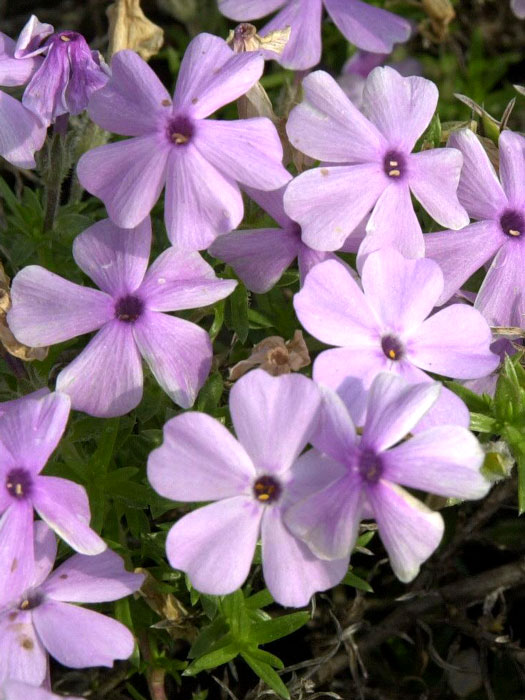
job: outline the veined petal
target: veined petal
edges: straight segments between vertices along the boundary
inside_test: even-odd
[[[120,50],[111,59],[111,78],[105,86],[93,93],[90,99],[88,111],[92,120],[106,130],[115,133],[128,136],[138,136],[161,130],[171,114],[172,104],[170,95],[155,73],[138,54],[130,50]]]
[[[8,507],[0,518],[0,550],[3,554],[0,558],[0,609],[6,604],[16,600],[31,584],[33,579],[35,558],[33,539],[33,509],[30,500],[23,500],[19,502],[13,500],[12,504]],[[0,641],[0,656],[4,655],[1,646]],[[3,633],[0,628],[0,640]],[[0,671],[2,663],[0,659]]]
[[[303,242],[310,247],[319,250],[338,250],[373,207],[385,188],[384,177],[378,162],[358,165],[314,168],[303,173],[297,177],[288,185],[284,197],[285,212],[301,226]]]
[[[323,0],[328,12],[343,35],[353,44],[364,50],[376,53],[390,53],[395,43],[408,41],[413,30],[410,23],[406,19],[387,11],[357,0]]]
[[[263,17],[273,12],[283,6],[288,0],[219,0],[218,4],[220,12],[228,18],[239,21],[247,21]]]
[[[150,310],[155,311],[174,311],[208,306],[226,297],[233,291],[237,284],[236,280],[226,280],[217,278],[213,269],[197,252],[187,252],[171,247],[164,251],[150,267],[139,290],[141,296]]]
[[[105,203],[110,218],[121,228],[135,228],[145,219],[160,196],[166,180],[166,170],[170,146],[163,134],[154,134],[130,139],[97,147],[84,154],[78,162],[77,171],[78,177],[83,187]]]
[[[390,558],[390,563],[395,574],[402,582],[409,582],[417,576],[421,565],[437,548],[443,535],[444,529],[443,519],[439,513],[433,512],[403,489],[382,479],[378,484],[367,490],[367,495],[374,512],[374,517],[377,522],[381,539]]]
[[[522,327],[525,317],[525,285],[523,275],[525,267],[525,249],[521,241],[510,240],[503,245],[496,255],[492,263],[476,298],[475,306],[483,315],[490,325],[497,326],[517,326]]]
[[[409,156],[409,184],[412,192],[430,216],[443,226],[456,230],[460,229],[470,223],[469,215],[459,201],[457,192],[463,161],[461,152],[453,148],[437,148],[413,154]]]
[[[120,229],[109,219],[98,221],[75,238],[73,245],[73,255],[76,263],[101,289],[115,298],[135,291],[142,281],[147,268],[151,244],[151,219],[147,217],[135,229]]]
[[[46,128],[37,116],[27,109],[17,100],[4,92],[0,91],[0,155],[15,166],[23,168],[35,168],[34,154],[43,146],[47,133]]]
[[[32,624],[32,611],[19,611],[13,611],[15,618],[8,611],[0,616],[0,679],[10,679],[25,682],[31,685],[41,685],[45,681],[48,671],[48,656]]]
[[[70,395],[73,408],[95,416],[108,417],[123,415],[137,406],[141,399],[143,380],[141,358],[130,328],[121,321],[114,320],[103,327],[74,361],[61,371],[57,378],[57,389]]]
[[[244,582],[249,572],[259,533],[263,507],[251,496],[237,496],[222,500],[191,512],[180,519],[169,531],[166,543],[167,557],[172,567],[187,573],[193,586],[201,592],[216,595],[226,595],[238,589]]]
[[[196,251],[208,248],[217,236],[235,229],[241,222],[244,211],[242,197],[237,184],[219,171],[201,155],[199,151],[191,143],[176,152],[171,152],[168,165],[165,206],[165,220],[170,241],[180,250]]]
[[[500,158],[500,172],[501,182],[508,199],[510,206],[525,210],[525,139],[521,134],[506,130],[501,133],[499,140]]]
[[[296,70],[306,70],[316,65],[321,60],[321,30],[322,0],[309,0],[306,4],[301,0],[289,0],[278,14],[259,31],[262,37],[276,30],[281,30],[287,27],[291,28],[290,36],[282,54],[276,58],[282,66]]]
[[[487,375],[496,369],[500,361],[499,356],[491,352],[492,333],[488,324],[479,311],[464,304],[454,304],[443,309],[431,316],[411,335],[407,350],[408,357],[412,363],[427,371],[456,378],[471,379]]]
[[[0,85],[8,87],[19,86],[23,85],[28,82],[43,60],[39,57],[24,58],[22,59],[14,57],[16,43],[9,37],[0,31]]]
[[[287,470],[305,447],[314,431],[320,407],[320,394],[314,382],[300,375],[292,374],[273,377],[262,370],[257,369],[250,372],[237,381],[230,392],[230,412],[237,437],[250,456],[258,473],[279,473]]]
[[[196,148],[206,160],[225,176],[250,187],[262,190],[275,190],[285,185],[292,177],[282,164],[283,152],[281,141],[274,125],[268,118],[259,118],[230,121],[204,120],[200,122],[194,142]]]
[[[293,146],[302,152],[314,158],[333,163],[353,163],[380,162],[387,143],[376,127],[354,106],[334,79],[325,71],[316,71],[307,76],[302,83],[304,94],[304,101],[291,110],[287,124],[287,133]],[[350,185],[348,191],[354,191]]]
[[[453,131],[448,141],[448,146],[460,150],[463,155],[463,165],[458,190],[458,199],[473,219],[495,219],[498,214],[506,205],[507,199],[492,165],[477,136],[469,128],[458,131]]]
[[[301,286],[303,286],[307,275],[314,266],[329,259],[338,262],[341,260],[337,256],[330,252],[326,251],[319,251],[313,249],[301,242],[298,250],[297,259]]]
[[[54,533],[44,521],[39,520],[34,522],[34,540],[35,562],[35,570],[31,586],[36,588],[40,586],[49,576],[56,560],[58,546],[56,537]]]
[[[210,339],[206,331],[194,323],[162,313],[147,310],[133,328],[133,335],[139,350],[159,384],[175,403],[184,408],[188,408],[192,406],[210,371],[212,358],[212,348]]]
[[[342,464],[346,464],[356,447],[356,430],[350,414],[344,402],[336,392],[325,385],[320,387],[322,399],[321,409],[317,428],[311,440],[312,444],[316,449]],[[299,471],[299,464],[308,455],[315,455],[315,451],[310,451],[298,459],[296,466]]]
[[[9,680],[3,683],[1,687],[5,694],[5,700],[60,700],[60,696],[56,695],[42,687],[35,687],[24,682]],[[69,700],[82,700],[77,696],[69,696]]]
[[[243,189],[251,200],[257,203],[261,208],[273,218],[280,228],[284,228],[290,225],[291,219],[286,213],[284,209],[283,199],[286,186],[280,188],[275,190],[267,191],[251,188],[245,185]]]
[[[222,38],[206,33],[199,33],[188,45],[180,67],[174,98],[174,110],[187,113],[198,120],[207,117],[221,107],[235,100],[246,93],[260,78],[264,69],[264,59],[259,52],[234,53]]]
[[[223,499],[250,492],[256,473],[251,460],[242,446],[220,422],[205,413],[189,412],[177,416],[166,423],[164,427],[164,440],[162,445],[150,453],[148,460],[148,478],[153,488],[164,497],[177,501],[203,501]]]

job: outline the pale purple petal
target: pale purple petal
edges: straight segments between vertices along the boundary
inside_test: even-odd
[[[356,448],[356,430],[350,415],[343,401],[335,391],[325,386],[321,386],[322,403],[317,428],[311,439],[311,443],[316,449],[344,465]],[[296,465],[298,473],[303,468],[307,468],[315,455],[315,451],[311,451],[300,457]],[[306,467],[302,465],[306,459]]]
[[[22,99],[23,105],[40,117],[47,126],[54,121],[56,117],[69,112],[66,96],[66,91],[71,73],[71,64],[67,52],[62,49],[52,40],[48,46],[47,54],[24,91]]]
[[[19,86],[24,85],[29,80],[40,64],[42,59],[38,58],[31,58],[19,59],[14,56],[16,43],[9,37],[0,31],[0,85],[8,87]]]
[[[281,141],[274,125],[269,118],[259,118],[230,121],[204,120],[200,122],[194,141],[195,147],[207,161],[226,177],[252,188],[263,190],[273,190],[283,187],[292,177],[282,164],[283,152]]]
[[[27,588],[31,585],[33,575],[34,559],[33,530],[33,511],[30,501],[26,500],[16,501],[11,498],[12,502],[0,518],[0,550],[2,554],[0,561],[0,606],[14,600]],[[2,652],[0,645],[0,657]],[[0,639],[2,634],[0,630]]]
[[[410,361],[425,371],[462,379],[470,379],[487,375],[496,369],[500,360],[499,356],[490,351],[492,336],[489,326],[479,311],[464,304],[455,304],[441,310],[423,322],[419,328],[412,333],[407,348],[407,355]]]
[[[257,52],[234,54],[223,39],[206,33],[200,33],[188,45],[180,67],[174,99],[174,111],[188,114],[195,118],[200,119],[207,117],[221,107],[235,100],[246,93],[260,78],[264,69],[264,58]]]
[[[108,548],[105,552],[94,556],[75,555],[69,558],[53,572],[43,587],[46,597],[58,601],[81,603],[98,603],[123,598],[137,591],[144,579],[144,575],[131,573],[124,569],[124,559]]]
[[[285,520],[286,524],[295,535],[305,542],[314,554],[322,559],[333,560],[342,559],[349,556],[355,543],[362,514],[364,499],[359,478],[352,475],[348,475],[294,505],[286,511]],[[323,469],[323,460],[328,458],[319,455],[319,468]]]
[[[301,242],[300,245],[297,256],[300,281],[301,286],[303,286],[307,275],[313,267],[322,262],[329,260],[339,261],[338,257],[331,252],[314,250]]]
[[[395,250],[387,248],[369,255],[363,267],[362,284],[366,299],[384,326],[393,332],[408,333],[418,328],[434,307],[443,287],[443,277],[439,266],[433,261],[426,259],[408,260]]]
[[[139,290],[140,297],[144,299],[148,309],[155,311],[174,311],[208,306],[228,296],[238,283],[234,280],[225,280],[217,278],[212,267],[196,252],[184,252],[171,247],[164,251],[150,267]]]
[[[219,0],[218,5],[222,14],[231,19],[239,21],[246,21],[258,19],[277,10],[288,1],[286,0]]]
[[[244,186],[243,189],[249,197],[261,207],[264,211],[268,213],[281,228],[285,228],[290,225],[291,220],[284,210],[283,197],[286,190],[286,186],[270,191],[259,190]]]
[[[448,146],[458,149],[463,153],[463,166],[458,191],[458,199],[473,219],[495,219],[507,203],[507,199],[487,154],[476,135],[468,129],[453,131],[448,141]]]
[[[370,52],[362,50],[358,50],[353,54],[351,58],[346,61],[341,71],[341,75],[355,75],[366,79],[369,74],[373,69],[382,65],[389,58],[389,54],[385,53]]]
[[[137,406],[142,396],[143,374],[140,354],[132,336],[131,328],[117,319],[103,327],[74,361],[61,371],[57,378],[57,389],[70,395],[73,408],[95,416],[108,417],[123,415]]]
[[[458,199],[457,191],[463,160],[461,152],[453,148],[437,148],[411,154],[408,162],[410,188],[414,195],[431,217],[443,226],[456,230],[468,225],[470,221],[469,216]]]
[[[494,259],[476,298],[475,306],[483,315],[491,326],[517,326],[522,327],[525,316],[525,286],[523,274],[525,267],[525,250],[521,240],[509,240],[501,248]]]
[[[3,683],[0,687],[0,692],[3,691],[5,695],[5,700],[60,700],[65,696],[59,696],[49,691],[42,687],[37,687],[18,681],[9,680]],[[69,700],[82,700],[77,696],[67,696]]]
[[[283,375],[279,377],[272,377],[264,371],[258,369],[250,372],[236,382],[230,393],[230,412],[237,437],[252,459],[258,472],[280,473],[287,470],[305,447],[311,436],[315,427],[320,407],[320,395],[317,387],[311,380],[299,375]]]
[[[302,152],[314,158],[332,163],[347,163],[380,162],[387,143],[376,127],[352,104],[336,81],[325,71],[317,71],[307,76],[302,83],[304,94],[303,102],[298,105],[291,111],[287,124],[287,133],[293,146]],[[353,186],[349,184],[349,190],[353,191]]]
[[[3,415],[13,407],[14,407],[20,402],[30,399],[42,398],[50,393],[49,387],[43,387],[43,388],[20,397],[9,401],[0,402],[0,417]]]
[[[12,306],[8,314],[9,326],[18,341],[33,347],[40,347],[62,342],[97,329],[114,317],[114,301],[106,294],[94,289],[75,284],[39,266],[29,266],[22,269],[13,279],[11,291]]]
[[[329,260],[316,265],[309,273],[301,290],[294,297],[294,307],[301,324],[315,337],[325,343],[348,347],[373,348],[378,344],[380,332],[380,322],[364,296],[362,291],[343,263]]]
[[[34,624],[39,637],[51,656],[63,665],[72,668],[83,668],[97,666],[111,667],[116,659],[127,659],[133,652],[134,640],[130,631],[121,623],[102,614],[63,602],[47,600],[32,611]]]
[[[24,26],[16,42],[16,49],[14,53],[15,57],[19,59],[37,55],[46,51],[45,39],[55,32],[53,26],[49,24],[40,22],[35,14],[31,16]]]
[[[381,372],[372,383],[368,396],[367,413],[365,424],[363,429],[362,446],[378,452],[384,451],[405,437],[438,399],[441,387],[438,382],[424,382],[413,385],[408,384],[405,379],[393,373]]]
[[[500,226],[492,221],[480,221],[472,224],[459,231],[442,231],[425,235],[424,240],[426,257],[431,259],[438,263],[442,271],[444,279],[444,288],[436,304],[441,305],[447,301],[460,289],[464,282],[489,260],[495,254],[502,244],[502,234]]]
[[[73,245],[73,255],[76,263],[101,289],[114,297],[120,297],[136,290],[142,282],[147,268],[151,244],[151,221],[148,217],[134,229],[120,229],[109,219],[98,221],[75,238]]]
[[[259,31],[263,37],[275,30],[282,30],[289,26],[291,30],[290,36],[282,54],[278,59],[283,66],[296,70],[306,70],[318,64],[321,58],[321,28],[322,0],[309,0],[305,3],[301,0],[289,0],[278,14]]]
[[[165,205],[165,221],[170,240],[178,249],[193,251],[208,248],[217,236],[237,228],[241,221],[244,213],[242,197],[237,184],[228,177],[222,174],[201,155],[192,143],[177,151],[172,151],[168,163]]]
[[[251,291],[258,293],[265,293],[275,285],[296,257],[302,244],[297,234],[290,229],[256,229],[258,230],[237,231],[219,236],[209,249],[210,254],[228,264],[232,267],[236,274]]]
[[[133,335],[139,350],[159,384],[175,403],[184,408],[188,408],[192,406],[210,371],[212,358],[212,344],[206,331],[194,323],[162,313],[147,310],[133,328]]]
[[[305,607],[314,593],[328,589],[338,584],[347,572],[349,557],[333,561],[324,561],[317,558],[304,543],[291,534],[284,524],[280,508],[267,508],[263,516],[261,529],[263,573],[266,585],[276,601],[282,605],[292,607]]]
[[[501,182],[508,199],[510,206],[521,209],[525,209],[525,138],[520,134],[506,130],[501,133],[499,140],[500,166],[500,172]]]
[[[219,421],[203,413],[189,412],[177,416],[166,423],[164,427],[164,441],[162,445],[150,453],[148,460],[148,478],[153,488],[164,497],[177,501],[206,501],[232,497],[249,491],[255,479],[255,470],[251,461],[243,447]]]
[[[0,155],[15,166],[23,168],[35,168],[34,154],[42,147],[46,137],[47,131],[44,125],[35,115],[14,98],[0,90]]]
[[[382,480],[376,485],[366,491],[377,522],[381,539],[390,558],[390,563],[395,574],[402,582],[406,583],[414,579],[418,573],[422,563],[431,556],[440,543],[444,530],[443,519],[439,513],[430,511],[426,506],[403,489],[389,482]]]
[[[343,463],[325,454],[321,455],[322,447],[328,447],[328,442],[321,442],[318,432],[312,439],[317,441],[318,449],[311,449],[302,454],[294,463],[287,477],[286,485],[281,508],[285,509],[291,505],[308,497],[322,490],[328,486],[346,476],[347,469],[343,464],[348,462],[355,445],[350,439],[345,440],[343,435],[339,435],[339,447],[345,444],[350,446],[350,452],[344,454]],[[338,426],[341,431],[346,426]],[[328,437],[328,431],[324,434]]]
[[[385,247],[392,246],[405,256],[411,258],[423,257],[425,252],[425,243],[421,227],[415,213],[408,185],[401,182],[395,182],[388,185],[379,197],[366,226],[367,233],[359,250],[359,264],[361,265],[368,254]]]
[[[46,651],[34,629],[31,618],[32,612],[19,610],[15,611],[8,611],[0,615],[0,679],[9,679],[25,682],[36,686],[40,685],[45,681],[48,671],[48,659]]]
[[[201,592],[216,595],[226,595],[238,589],[244,582],[249,573],[259,533],[261,519],[264,508],[251,497],[238,496],[220,501],[196,510],[180,519],[170,530],[166,543],[167,556],[172,567],[187,573],[193,586]]]
[[[78,162],[77,173],[82,186],[89,192],[103,201],[110,217],[121,228],[132,228],[138,226],[150,212],[160,195],[165,184],[167,161],[170,150],[169,141],[162,134],[148,136],[142,136],[97,147],[84,154]]]
[[[515,15],[520,19],[525,19],[525,0],[511,0],[511,8]]]
[[[56,559],[58,546],[56,537],[54,533],[44,521],[41,520],[34,522],[34,539],[35,561],[35,568],[31,587],[39,587],[48,577],[52,570]]]
[[[319,250],[338,250],[370,211],[385,188],[381,165],[377,162],[358,165],[314,168],[303,173],[294,179],[287,188],[284,198],[285,209],[288,215],[301,226],[303,242],[310,247]]]
[[[91,516],[88,497],[84,488],[78,484],[63,478],[44,476],[40,476],[35,479],[33,487],[32,500],[35,509],[43,520],[68,544],[76,551],[88,555],[95,555],[105,550],[107,545],[89,526]]]
[[[138,54],[130,50],[117,51],[111,62],[112,75],[106,86],[95,92],[91,97],[89,103],[89,114],[92,120],[106,130],[115,133],[128,136],[141,136],[162,129],[165,122],[169,119],[172,109],[172,98],[155,73]]]
[[[462,427],[450,425],[430,429],[420,434],[384,453],[381,458],[384,479],[412,488],[448,497],[464,499],[480,499],[487,494],[490,484],[479,471],[484,459],[484,453],[478,441],[470,431]]]
[[[408,40],[412,32],[412,28],[410,22],[404,18],[387,11],[358,0],[324,0],[326,8],[335,23],[345,37],[353,44],[364,50],[379,53],[390,53],[395,43],[404,42]]]

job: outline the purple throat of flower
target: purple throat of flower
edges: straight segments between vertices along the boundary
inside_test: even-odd
[[[30,472],[23,468],[15,468],[8,473],[5,484],[6,489],[10,496],[18,500],[22,500],[29,497],[32,491],[33,481]]]
[[[404,348],[400,340],[396,336],[391,334],[387,334],[381,338],[381,347],[384,354],[387,358],[393,361],[398,361],[402,359],[404,355]]]
[[[368,484],[376,484],[381,478],[383,470],[383,466],[381,461],[381,457],[371,450],[365,449],[360,452],[358,459],[358,471],[363,480]]]
[[[22,611],[26,611],[34,609],[42,603],[44,599],[44,594],[37,589],[28,591],[24,594],[21,601],[18,606],[18,609]]]
[[[138,320],[144,311],[144,304],[141,298],[135,295],[127,295],[118,299],[115,305],[115,317],[119,320],[126,323],[132,323]]]
[[[403,154],[392,149],[391,151],[387,152],[383,160],[383,168],[386,175],[390,178],[395,180],[403,178],[406,172],[406,161]]]
[[[280,483],[273,477],[268,475],[263,475],[256,480],[253,486],[253,491],[256,499],[263,504],[270,504],[276,502],[280,497],[282,490]]]
[[[178,147],[187,145],[194,138],[195,128],[193,121],[184,115],[178,115],[171,118],[168,122],[166,132],[170,143]]]
[[[504,234],[514,238],[520,238],[525,232],[525,217],[521,212],[514,210],[507,210],[500,216],[500,225]]]

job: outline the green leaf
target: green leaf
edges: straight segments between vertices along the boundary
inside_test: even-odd
[[[191,659],[199,658],[208,653],[218,641],[225,637],[228,630],[228,624],[222,616],[218,616],[212,623],[201,630],[197,638],[192,645],[187,655]],[[227,639],[231,641],[231,634]]]
[[[290,695],[286,687],[281,679],[274,669],[270,665],[260,661],[251,653],[248,651],[241,652],[241,656],[257,675],[273,690],[281,697],[289,700]]]
[[[372,593],[373,589],[368,582],[354,574],[352,571],[348,571],[344,578],[343,577],[342,583],[363,591]]]
[[[521,451],[514,453],[516,459],[518,474],[518,496],[519,516],[525,511],[525,452]]]
[[[492,398],[486,394],[480,395],[470,390],[464,386],[454,381],[445,381],[443,384],[461,398],[468,407],[469,411],[484,414],[491,414]]]
[[[224,322],[225,310],[225,300],[221,300],[221,301],[214,305],[214,319],[211,327],[209,333],[210,338],[213,343],[222,328]]]
[[[498,425],[497,421],[493,418],[489,416],[477,413],[470,413],[470,429],[473,431],[483,433],[495,433]]]
[[[210,375],[199,394],[195,410],[207,413],[211,413],[219,404],[223,392],[224,386],[222,377],[219,372],[215,372]]]
[[[274,601],[273,597],[267,588],[251,596],[245,600],[245,604],[247,608],[252,609],[263,608],[273,603]]]
[[[229,662],[237,656],[240,650],[238,643],[235,641],[208,653],[200,657],[190,664],[183,674],[193,676],[203,670],[215,668]]]
[[[253,623],[250,630],[250,638],[260,644],[269,643],[288,635],[299,629],[307,623],[310,618],[309,612],[298,612],[287,615],[271,619],[272,620],[257,622]]]
[[[248,293],[246,287],[240,281],[233,293],[227,298],[227,303],[226,325],[238,335],[240,342],[244,344],[248,336],[249,329],[248,310]]]
[[[263,663],[266,663],[275,668],[279,670],[283,670],[284,666],[283,662],[276,656],[264,650],[257,648],[251,648],[250,646],[249,652],[252,657],[258,660]]]

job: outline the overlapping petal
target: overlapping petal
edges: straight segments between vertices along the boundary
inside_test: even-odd
[[[13,618],[12,612],[7,612],[0,615],[0,678],[16,680],[37,686],[42,684],[47,676],[48,668],[48,658],[45,650],[32,624],[30,611],[17,610]]]
[[[515,326],[522,327],[525,316],[525,287],[523,277],[523,271],[525,267],[525,248],[521,241],[509,240],[500,248],[493,261],[479,291],[474,305],[483,315],[490,325],[497,326]]]
[[[14,98],[0,90],[0,155],[15,166],[23,168],[34,168],[36,164],[34,158],[35,152],[40,150],[44,143],[47,132],[40,119]]]
[[[219,8],[222,14],[232,19],[240,21],[258,19],[280,8],[288,0],[219,0]]]
[[[525,210],[525,139],[521,134],[507,130],[501,133],[499,140],[500,164],[500,172],[501,182],[511,207],[515,207],[521,210]]]
[[[33,510],[30,502],[24,500],[19,502],[13,502],[0,517],[0,550],[2,554],[0,561],[0,607],[16,599],[32,582],[34,562],[33,527]],[[1,648],[1,638],[2,632],[0,628],[0,656],[6,651]],[[1,667],[2,663],[0,659],[0,678],[2,678]]]
[[[309,0],[305,3],[301,0],[289,0],[276,16],[261,29],[260,33],[263,37],[271,32],[291,27],[290,36],[279,61],[283,66],[296,70],[305,70],[314,66],[320,61],[322,48],[321,41],[321,28],[322,0]]]

